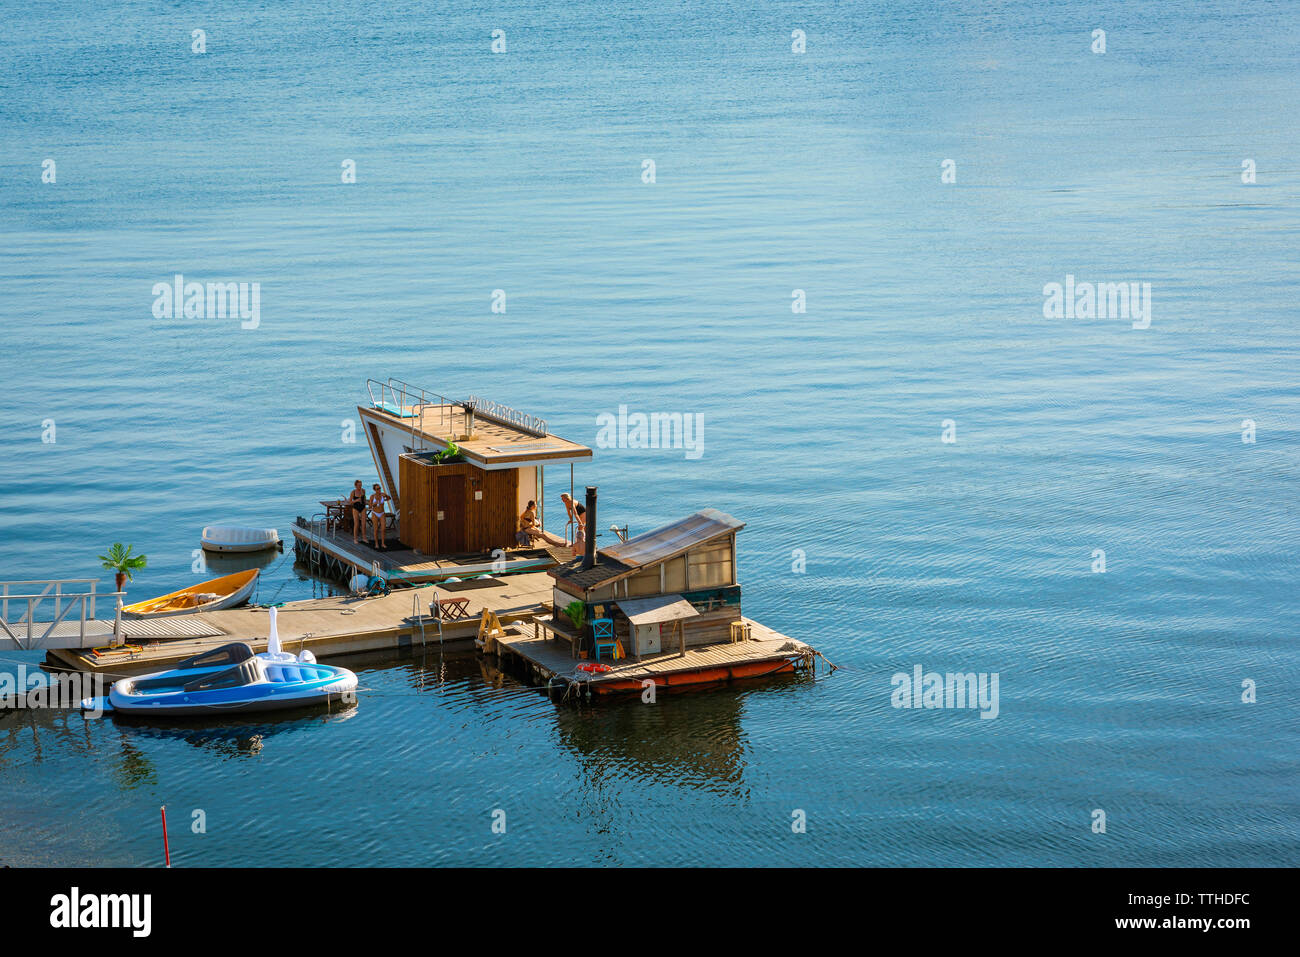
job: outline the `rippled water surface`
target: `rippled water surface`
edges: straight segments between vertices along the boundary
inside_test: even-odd
[[[236,725],[151,727],[56,712],[0,715],[0,862],[14,864],[157,864],[159,804],[168,804],[175,861],[189,865],[544,863],[1203,865],[1295,864],[1300,846],[1298,679],[1300,464],[1296,267],[1300,24],[1290,3],[716,4],[342,4],[21,4],[0,0],[0,580],[93,576],[106,543],[129,540],[150,559],[131,590],[142,597],[190,584],[199,527],[226,517],[287,527],[374,470],[367,449],[339,440],[369,377],[396,376],[454,394],[480,393],[547,417],[554,432],[593,445],[601,411],[700,413],[705,451],[602,449],[575,480],[600,485],[602,519],[640,531],[708,505],[744,519],[740,558],[747,614],[815,645],[842,668],[837,674],[608,707],[557,705],[470,657],[383,655],[352,660],[364,688],[356,710]],[[260,282],[261,322],[154,319],[152,285],[179,272],[194,280]],[[891,675],[925,669],[999,673],[1000,714],[891,708]],[[1152,322],[1044,318],[1042,288],[1066,278],[1152,284]],[[265,570],[259,600],[280,602],[322,591],[279,557]],[[206,30],[207,53],[190,53],[192,29]],[[492,29],[506,30],[507,53],[490,53]],[[807,54],[790,52],[793,29],[807,31]],[[1107,30],[1107,53],[1090,52],[1094,28]],[[508,293],[505,315],[490,312],[493,289]],[[956,161],[957,183],[940,182],[942,160]],[[344,159],[356,161],[357,183],[339,182]],[[9,670],[35,656],[0,651]]]

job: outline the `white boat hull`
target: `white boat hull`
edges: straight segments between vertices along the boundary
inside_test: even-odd
[[[206,550],[222,553],[243,553],[260,551],[277,547],[282,544],[277,529],[246,526],[221,525],[205,527],[201,534],[201,545]]]

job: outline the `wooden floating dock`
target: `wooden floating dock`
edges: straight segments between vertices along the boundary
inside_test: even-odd
[[[296,653],[308,648],[319,658],[403,647],[444,644],[472,648],[484,608],[492,611],[503,623],[532,620],[547,611],[545,604],[551,597],[552,579],[542,572],[508,575],[453,591],[450,587],[406,589],[380,597],[337,596],[288,602],[278,607],[278,630],[284,650]],[[247,607],[173,617],[168,622],[186,621],[192,636],[173,639],[138,637],[127,631],[127,646],[98,656],[89,649],[58,649],[47,651],[47,660],[53,668],[111,675],[128,675],[164,670],[195,654],[235,641],[247,642],[255,652],[265,651],[269,620],[267,608]],[[435,594],[442,600],[452,596],[467,601],[465,615],[453,621],[443,621],[440,635],[437,620],[428,615],[428,604]],[[125,622],[128,628],[145,622]]]
[[[310,650],[318,659],[394,648],[455,645],[475,647],[551,691],[560,687],[568,697],[701,687],[813,669],[819,654],[811,647],[743,616],[735,539],[745,523],[711,507],[629,539],[626,527],[609,546],[598,547],[597,488],[587,485],[585,506],[573,498],[573,465],[591,460],[592,450],[550,433],[544,420],[474,396],[458,401],[391,379],[366,382],[371,405],[358,407],[382,488],[394,511],[385,511],[382,498],[371,499],[392,547],[379,550],[352,539],[346,500],[320,499],[321,511],[292,526],[296,560],[315,574],[348,584],[356,576],[385,580],[392,591],[383,595],[346,595],[288,602],[276,607],[281,646],[292,654]],[[113,677],[166,670],[185,659],[232,642],[245,642],[258,652],[266,650],[269,619],[267,607],[197,611],[160,622],[123,621],[126,644],[98,653],[87,647],[48,648],[49,666]],[[544,530],[545,468],[567,465],[570,472],[564,537]],[[368,581],[369,591],[387,591]]]
[[[542,571],[507,576],[454,591],[447,587],[407,589],[379,597],[338,596],[290,602],[278,607],[278,629],[284,649],[295,653],[308,649],[320,659],[378,650],[442,646],[467,650],[474,649],[485,609],[501,621],[504,631],[487,644],[502,666],[550,692],[563,688],[563,697],[586,693],[605,695],[643,692],[650,681],[660,691],[716,685],[812,668],[814,649],[746,617],[751,637],[741,642],[713,644],[610,662],[608,672],[589,674],[578,669],[588,661],[573,657],[571,646],[537,623],[549,621],[553,579]],[[234,641],[247,642],[256,652],[265,651],[269,619],[267,607],[247,607],[187,615],[158,621],[130,621],[126,647],[97,656],[89,649],[51,649],[46,654],[53,669],[102,674],[109,678],[166,670],[184,659]],[[428,603],[435,594],[442,599],[453,596],[467,601],[464,617],[442,623],[441,636],[436,621],[427,614]],[[158,628],[163,620],[173,626],[170,630]],[[424,611],[422,623],[412,611]]]
[[[415,585],[443,581],[451,577],[467,578],[485,574],[512,574],[546,569],[571,556],[572,551],[552,551],[545,548],[502,548],[499,555],[480,553],[451,556],[433,556],[407,548],[376,550],[366,543],[353,542],[349,532],[328,529],[322,521],[311,522],[300,517],[292,528],[296,561],[314,573],[345,584],[355,574],[371,575],[375,570],[393,586]]]
[[[563,687],[565,698],[574,693],[611,694],[642,693],[652,682],[658,691],[712,685],[812,669],[815,653],[811,647],[745,617],[752,637],[735,643],[717,643],[608,663],[609,671],[594,673],[578,670],[589,661],[573,659],[570,645],[537,624],[509,629],[486,644],[508,665],[549,690]]]

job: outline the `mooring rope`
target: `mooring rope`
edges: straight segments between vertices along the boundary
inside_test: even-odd
[[[815,649],[809,648],[804,657],[811,662],[815,675],[815,661],[811,660],[814,658],[819,658],[828,666],[830,670],[827,674],[832,674],[837,670],[839,666],[837,666],[828,659],[820,652]]]
[[[265,603],[260,600],[260,595],[261,589],[260,584],[263,579],[259,574],[258,601],[258,605],[268,605],[272,603],[289,583],[292,579],[286,578]],[[286,552],[276,563],[266,570],[266,575],[274,572],[289,559],[294,557],[292,552]]]

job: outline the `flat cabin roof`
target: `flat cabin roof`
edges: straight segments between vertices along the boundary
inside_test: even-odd
[[[597,562],[591,569],[582,569],[582,557],[547,572],[558,580],[588,590],[627,576],[643,568],[680,556],[692,548],[722,536],[732,534],[744,528],[744,523],[721,511],[709,508],[616,545],[597,550]]]
[[[461,442],[459,437],[465,433],[467,417],[460,405],[416,404],[399,408],[386,404],[382,406],[358,406],[358,411],[409,433],[413,432],[438,449],[446,448],[449,442],[454,441],[466,459],[475,464],[486,467],[505,468],[514,463],[538,463],[569,462],[592,457],[592,449],[549,433],[544,436],[539,436],[492,419],[481,413],[475,413],[473,438]]]

